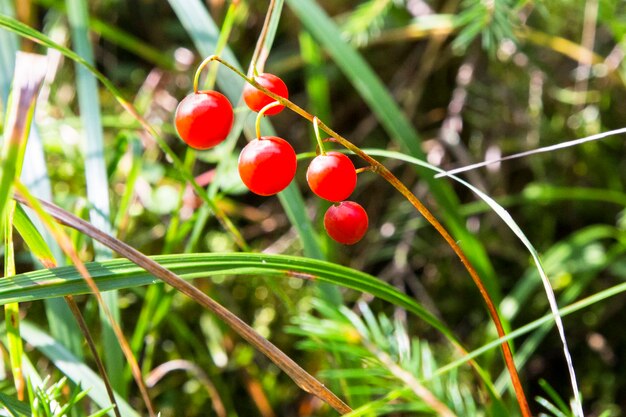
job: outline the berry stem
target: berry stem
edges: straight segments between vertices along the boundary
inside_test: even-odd
[[[359,174],[367,171],[372,172],[377,172],[377,168],[371,165],[369,166],[363,167],[356,169],[356,173]]]
[[[261,121],[266,112],[270,109],[281,105],[278,101],[275,101],[270,103],[264,107],[258,112],[255,124],[255,129],[257,138],[261,138]]]
[[[324,143],[322,139],[321,138],[319,130],[319,124],[320,120],[319,120],[316,115],[313,119],[313,124],[315,135],[321,155],[326,155],[326,153]]]
[[[407,199],[415,208],[437,231],[444,239],[459,258],[477,287],[485,303],[500,338],[505,337],[506,333],[504,329],[495,305],[482,280],[461,248],[447,230],[434,216],[422,202],[392,173],[381,163],[367,154],[358,147],[323,123],[318,120],[319,127],[343,146],[354,153],[373,167],[375,171]],[[510,346],[507,341],[503,341],[501,347],[505,363],[510,375],[519,406],[523,417],[532,417],[530,410],[513,358]],[[217,60],[239,75],[252,85],[284,106],[308,120],[313,122],[316,117],[292,102],[274,93],[239,71],[230,64],[214,54],[208,58],[202,63]]]
[[[200,75],[202,71],[207,65],[213,61],[217,61],[228,68],[235,73],[244,79],[244,80],[258,89],[265,92],[267,91],[260,84],[255,81],[253,77],[249,77],[235,67],[227,61],[223,59],[218,55],[213,54],[204,59],[199,65],[195,73],[193,85],[195,94],[198,92],[198,84]],[[270,97],[275,98],[273,94],[271,94]]]

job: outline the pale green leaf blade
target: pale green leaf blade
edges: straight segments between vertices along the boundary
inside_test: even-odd
[[[247,253],[207,253],[203,254],[181,254],[156,256],[151,258],[185,279],[229,275],[253,276],[260,275],[287,278],[291,277],[332,284],[368,293],[401,307],[415,314],[453,340],[451,333],[447,327],[415,301],[388,284],[372,276],[356,270],[324,261],[294,256]],[[82,294],[90,292],[84,280],[74,267],[69,266],[45,270],[40,270],[18,275],[13,279],[0,282],[0,305],[17,301],[31,301],[53,297]],[[89,272],[101,291],[134,287],[159,282],[156,278],[124,258],[86,264]]]
[[[84,133],[83,137],[85,161],[85,170],[87,197],[90,205],[90,215],[91,223],[99,229],[111,234],[108,180],[104,155],[104,139],[101,118],[98,87],[96,78],[88,69],[76,63],[77,88],[80,116]],[[94,55],[89,36],[89,24],[88,5],[86,0],[66,0],[67,11],[72,34],[72,41],[75,52],[94,66]],[[101,310],[101,318],[104,359],[113,388],[123,393],[125,385],[123,381],[123,371],[125,363],[120,346],[109,321],[105,314]],[[119,323],[119,310],[117,292],[102,293],[103,299],[115,320]],[[112,254],[109,249],[97,242],[93,242],[96,260],[112,258]]]

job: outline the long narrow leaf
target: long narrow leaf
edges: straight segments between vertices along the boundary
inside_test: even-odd
[[[155,261],[185,279],[230,275],[290,277],[333,284],[371,294],[410,311],[443,333],[449,336],[449,330],[435,317],[412,299],[388,284],[372,276],[359,271],[325,261],[293,256],[250,253],[208,253],[204,254],[187,254],[165,255],[152,257]],[[74,267],[69,266],[30,272],[18,275],[14,279],[0,282],[0,305],[16,301],[31,301],[53,297],[90,293],[89,288]],[[84,264],[101,291],[128,288],[154,283],[159,280],[130,261],[124,258]]]
[[[84,132],[83,141],[84,145],[86,188],[90,209],[89,213],[91,221],[98,228],[108,233],[111,231],[108,181],[104,156],[104,141],[101,118],[97,81],[93,74],[86,68],[76,63],[77,87],[80,115]],[[66,0],[68,16],[72,34],[72,43],[77,54],[81,56],[92,65],[94,65],[93,49],[90,42],[88,30],[89,24],[87,0]],[[114,389],[124,395],[123,390],[125,386],[122,378],[124,366],[123,354],[111,325],[105,314],[101,310],[100,315],[105,363]],[[102,294],[102,298],[116,321],[120,324],[120,317],[117,292],[107,292]],[[94,241],[95,260],[109,259],[112,255],[110,250],[99,243]]]
[[[0,404],[9,412],[11,416],[17,417],[26,416],[31,416],[31,410],[29,405],[14,398],[8,395],[4,394],[0,392]]]
[[[0,216],[3,216],[9,200],[14,179],[19,177],[22,168],[22,164],[31,123],[34,113],[36,98],[44,78],[46,62],[41,56],[23,53],[18,53],[16,61],[16,68],[13,81],[12,96],[8,108],[2,151],[0,178]]]

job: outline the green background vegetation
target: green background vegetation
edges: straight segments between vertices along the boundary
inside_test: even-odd
[[[457,416],[512,416],[520,413],[497,342],[475,359],[484,372],[481,378],[449,341],[454,336],[469,353],[498,339],[476,286],[447,244],[401,195],[374,173],[361,173],[353,199],[365,207],[370,217],[370,231],[360,243],[348,247],[335,244],[325,235],[321,220],[328,205],[310,193],[303,175],[316,147],[311,124],[288,110],[264,123],[262,130],[286,138],[301,156],[295,182],[278,197],[261,198],[245,191],[235,168],[239,149],[254,136],[254,115],[239,101],[243,81],[221,66],[215,86],[236,105],[235,131],[223,145],[206,152],[191,152],[177,136],[172,123],[176,104],[191,91],[195,67],[207,56],[216,52],[247,69],[261,30],[269,2],[176,0],[0,1],[0,110],[8,115],[15,48],[48,55],[48,67],[29,141],[36,143],[24,162],[22,179],[30,191],[53,202],[170,267],[256,329],[363,415],[437,415],[436,407],[411,388],[415,380]],[[559,335],[550,317],[550,307],[532,251],[537,250],[561,308],[586,299],[562,318],[586,416],[619,416],[626,407],[624,281],[626,277],[626,160],[623,134],[507,161],[458,175],[504,207],[500,214],[467,187],[418,164],[421,159],[444,170],[535,149],[624,127],[626,88],[626,3],[616,0],[511,1],[286,0],[271,24],[266,71],[281,76],[290,88],[290,99],[383,162],[442,220],[474,264],[499,309],[508,332],[533,322],[532,328],[511,342],[533,415],[569,416],[572,389]],[[164,416],[330,416],[338,413],[304,392],[266,358],[203,307],[124,261],[109,261],[115,254],[78,232],[66,229],[80,258],[90,264],[91,275],[105,290],[104,299],[119,321],[142,370],[154,408]],[[70,381],[47,390],[65,405],[78,378],[83,389],[97,383],[71,411],[73,416],[89,415],[109,405],[90,352],[63,301],[40,299],[74,294],[106,366],[112,384],[128,413],[147,413],[108,321],[73,269],[37,272],[41,251],[53,253],[59,266],[69,262],[46,231],[38,253],[22,224],[14,240],[17,279],[5,275],[0,286],[2,304],[19,302],[21,321],[17,339],[3,326],[0,401],[13,416],[36,411],[35,398],[65,375]],[[32,378],[33,394],[18,402],[9,352],[15,350],[23,339],[25,371]],[[93,63],[116,92],[97,82],[90,71],[54,49],[39,45],[49,39]],[[243,251],[210,211],[209,204],[226,214],[250,247]],[[161,143],[117,102],[126,98],[163,139]],[[195,195],[188,183],[191,175],[207,190],[204,196]],[[5,245],[5,264],[14,262]],[[18,20],[41,34],[15,25]],[[18,34],[39,37],[38,44]],[[532,242],[531,253],[519,238]]]

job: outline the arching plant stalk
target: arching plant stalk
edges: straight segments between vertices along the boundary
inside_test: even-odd
[[[217,316],[244,339],[266,356],[289,376],[303,391],[316,396],[341,414],[349,413],[352,409],[338,397],[287,355],[237,316],[196,287],[127,244],[97,229],[87,222],[60,208],[51,203],[38,200],[30,197],[27,189],[18,183],[16,187],[19,194],[14,195],[15,200],[31,207],[35,206],[61,224],[69,226],[97,241],[139,266],[193,300]],[[90,277],[78,258],[75,266],[83,268],[81,273],[85,278]],[[97,293],[97,286],[93,291]]]
[[[198,68],[198,72],[210,62],[217,61],[236,73],[246,81],[281,104],[309,121],[331,136],[335,141],[354,153],[370,165],[372,170],[382,177],[408,200],[414,207],[436,230],[444,239],[459,258],[477,287],[483,299],[500,338],[507,336],[504,329],[495,305],[482,280],[461,248],[447,230],[435,217],[425,205],[390,171],[381,163],[367,154],[347,139],[336,132],[317,118],[292,102],[274,93],[256,82],[254,78],[248,77],[232,65],[218,56],[212,55],[204,60]],[[519,406],[524,417],[532,417],[528,404],[513,358],[508,342],[502,342],[501,347],[505,363],[510,375]]]

